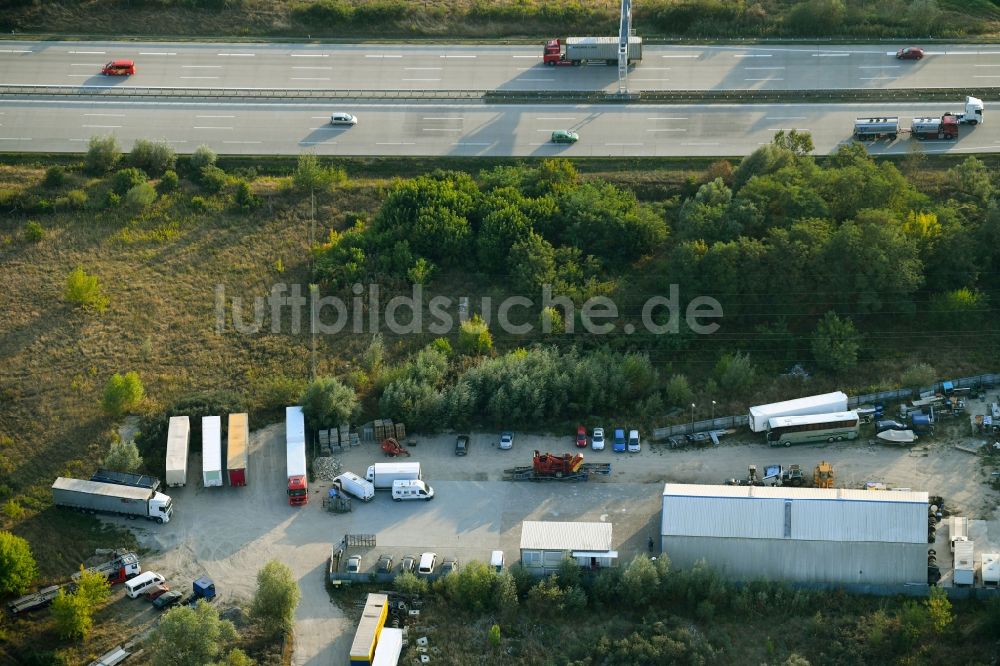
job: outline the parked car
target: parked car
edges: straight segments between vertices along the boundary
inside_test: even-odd
[[[909,429],[909,426],[894,420],[880,420],[876,422],[876,432],[879,433],[889,430],[905,430]]]
[[[620,428],[614,430],[613,447],[613,452],[619,453],[627,451],[626,450],[625,430]]]
[[[469,448],[469,436],[465,435],[459,435],[456,440],[455,451],[455,456],[463,456],[467,455]]]
[[[357,124],[357,117],[351,114],[344,112],[334,112],[331,116],[330,124],[335,125],[347,125],[352,126]]]
[[[579,136],[576,132],[569,130],[554,130],[551,135],[551,141],[558,144],[562,143],[569,144],[573,144],[579,140]]]
[[[436,565],[437,555],[433,552],[424,552],[420,558],[417,572],[418,575],[425,576],[433,574]]]
[[[925,54],[924,49],[917,47],[906,47],[897,51],[896,56],[897,59],[914,60],[919,60],[923,58]]]
[[[576,446],[579,448],[587,448],[587,436],[586,429],[583,425],[577,427],[576,442]]]
[[[172,590],[164,593],[158,597],[153,602],[153,606],[158,609],[165,609],[179,603],[184,595],[180,591]]]
[[[629,433],[627,445],[628,452],[639,452],[641,447],[640,443],[640,439],[638,430],[632,429]]]
[[[411,555],[406,555],[401,559],[400,573],[415,573],[416,563],[416,558]]]
[[[460,567],[458,559],[453,557],[449,557],[442,562],[440,570],[441,575],[446,575],[450,573],[457,573]]]
[[[510,432],[502,432],[500,436],[499,447],[502,450],[508,450],[512,449],[513,445],[513,434]]]
[[[601,426],[593,429],[591,444],[593,450],[603,450],[605,442],[604,439],[604,430]]]
[[[149,589],[145,594],[146,598],[151,601],[155,600],[170,590],[169,586],[165,583],[161,583]]]
[[[383,554],[379,559],[377,563],[377,573],[389,573],[392,571],[393,563],[393,558],[389,555]]]
[[[348,558],[346,565],[346,573],[360,573],[361,560],[360,556],[353,555]]]

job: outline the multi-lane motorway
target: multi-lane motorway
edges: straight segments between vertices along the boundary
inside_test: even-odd
[[[54,98],[0,95],[0,150],[80,152],[91,135],[115,134],[126,148],[137,137],[169,141],[182,153],[204,144],[226,153],[293,154],[308,150],[322,154],[363,155],[737,155],[749,153],[780,129],[810,130],[818,152],[827,152],[849,139],[855,116],[892,114],[905,118],[962,110],[960,96],[953,103],[621,106],[509,105],[490,106],[475,102],[314,102],[166,98],[155,101]],[[0,43],[0,83],[80,87],[300,89],[343,91],[446,90],[617,90],[617,69],[611,66],[547,67],[541,63],[540,46],[343,45],[12,42]],[[961,88],[978,95],[1000,83],[1000,47],[948,46],[931,47],[922,61],[897,61],[893,54],[896,46],[799,46],[714,47],[646,46],[643,61],[630,71],[630,84],[634,90],[787,90],[865,88]],[[993,131],[988,100],[985,125],[964,129],[959,141],[922,143],[925,151],[991,151],[1000,146],[1000,130]],[[117,57],[135,60],[138,74],[126,79],[99,76],[101,64]],[[582,135],[579,144],[557,147],[546,140],[553,129],[574,129]],[[333,110],[349,111],[360,118],[356,127],[335,129],[326,123]],[[872,145],[872,152],[906,152],[910,139]]]

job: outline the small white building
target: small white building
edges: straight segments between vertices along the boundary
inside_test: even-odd
[[[928,496],[927,492],[708,485],[666,484],[663,492],[661,546],[673,565],[687,569],[702,559],[728,579],[745,581],[759,579],[848,584],[927,584]]]
[[[596,569],[616,566],[618,553],[612,549],[612,527],[611,523],[526,521],[522,523],[520,547],[521,564],[524,568],[538,575],[546,575],[556,571],[565,555],[574,558],[581,567]]]

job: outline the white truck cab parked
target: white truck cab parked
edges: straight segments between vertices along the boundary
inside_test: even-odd
[[[434,496],[434,489],[421,480],[395,480],[392,486],[392,498],[395,501],[412,500],[431,500]]]

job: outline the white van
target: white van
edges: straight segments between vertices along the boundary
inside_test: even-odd
[[[502,571],[504,566],[504,554],[502,550],[495,550],[491,552],[490,563],[490,568],[491,568],[498,572]]]
[[[392,498],[395,501],[412,500],[431,500],[434,496],[434,489],[421,480],[395,480],[392,485]]]
[[[436,553],[430,552],[426,552],[421,555],[418,568],[418,574],[426,576],[433,573],[436,565],[436,560],[437,556]]]
[[[125,582],[125,588],[126,594],[133,599],[137,598],[154,586],[165,582],[164,577],[155,572],[145,572]]]

